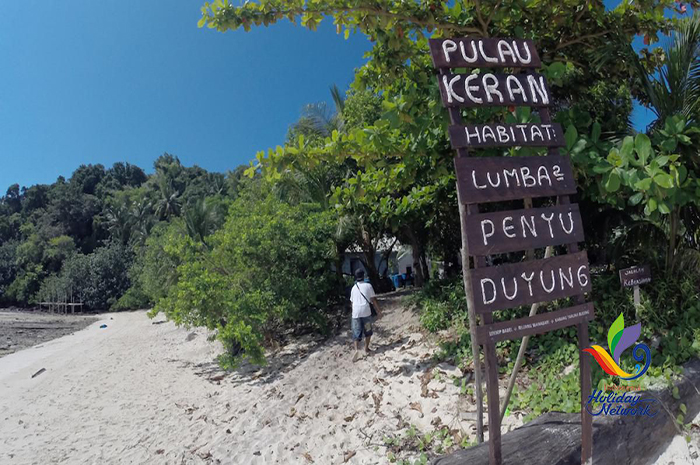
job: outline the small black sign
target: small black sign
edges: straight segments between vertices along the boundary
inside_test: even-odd
[[[619,270],[620,281],[623,287],[631,287],[651,282],[651,273],[649,265],[644,265],[640,266],[635,266],[628,268]]]

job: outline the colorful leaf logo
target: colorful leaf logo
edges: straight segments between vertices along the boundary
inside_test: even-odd
[[[645,344],[638,344],[633,355],[636,361],[643,361],[642,355],[638,355],[638,350],[641,350],[646,356],[646,363],[644,367],[636,366],[636,373],[632,374],[625,372],[619,366],[621,354],[628,348],[635,344],[641,333],[641,322],[628,328],[624,328],[624,318],[622,312],[608,330],[608,344],[611,355],[600,346],[595,345],[583,351],[591,354],[606,373],[626,379],[634,379],[645,373],[649,367],[650,363],[650,350]]]

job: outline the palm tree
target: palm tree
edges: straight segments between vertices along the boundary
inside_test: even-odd
[[[184,212],[185,228],[188,235],[193,239],[207,245],[206,238],[216,230],[219,218],[218,212],[213,204],[205,199],[201,199],[188,205]]]
[[[650,71],[646,70],[635,52],[634,66],[637,72],[636,78],[641,85],[647,99],[647,104],[657,117],[653,125],[654,128],[664,123],[667,117],[681,115],[690,123],[698,121],[700,106],[700,62],[698,54],[700,47],[700,14],[696,13],[692,17],[681,19],[671,37],[670,43],[664,48],[665,60],[664,65]]]
[[[156,203],[156,215],[162,219],[166,219],[173,215],[177,215],[180,213],[181,203],[179,197],[179,192],[174,188],[172,180],[160,173],[156,175],[156,180],[158,187],[158,191],[159,197]]]
[[[124,245],[128,244],[131,237],[133,223],[133,219],[130,213],[131,207],[130,200],[124,196],[114,197],[110,199],[106,208],[105,215],[108,230],[113,238],[117,239],[120,243]]]
[[[306,135],[317,136],[323,138],[331,136],[334,130],[342,132],[345,126],[342,114],[345,107],[345,101],[339,88],[334,84],[330,89],[335,108],[333,109],[325,102],[320,102],[306,105],[302,111],[302,115],[299,121],[292,126],[291,131],[292,134],[300,133]]]
[[[131,208],[131,214],[133,226],[132,231],[132,238],[139,244],[143,245],[149,236],[154,222],[152,207],[152,203],[145,199],[142,199],[134,203]]]

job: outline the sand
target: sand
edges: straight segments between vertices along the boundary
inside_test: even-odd
[[[388,454],[398,452],[398,457],[416,459],[419,451],[399,451],[385,444],[385,438],[404,432],[412,425],[426,433],[446,425],[454,436],[474,439],[474,406],[452,380],[464,376],[458,368],[444,363],[438,365],[431,357],[437,346],[420,332],[416,314],[402,307],[398,297],[385,299],[385,317],[375,326],[377,353],[353,364],[350,341],[347,331],[325,342],[306,338],[271,355],[271,364],[263,370],[247,365],[232,374],[220,371],[214,360],[222,349],[206,330],[178,328],[159,317],[151,321],[144,312],[99,315],[100,320],[82,331],[0,358],[0,464],[143,464],[344,464],[389,464]],[[520,424],[521,414],[507,416],[503,432]]]
[[[82,331],[0,358],[0,464],[99,463],[352,464],[388,463],[384,438],[412,425],[427,433],[444,424],[460,436],[473,436],[473,422],[465,411],[474,410],[450,377],[463,375],[456,367],[432,361],[435,346],[419,332],[416,315],[398,305],[399,298],[388,299],[385,318],[376,326],[377,353],[353,364],[348,332],[321,343],[305,339],[274,354],[271,365],[262,370],[248,366],[229,374],[220,371],[214,361],[221,345],[207,340],[207,330],[177,328],[171,323],[155,324],[142,312],[101,315],[99,321]],[[425,373],[436,375],[424,388]],[[32,378],[43,367],[46,371]],[[403,454],[418,457],[417,452]]]

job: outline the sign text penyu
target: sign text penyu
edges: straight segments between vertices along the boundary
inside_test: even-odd
[[[483,256],[549,246],[567,244],[583,241],[584,237],[582,223],[578,205],[574,204],[549,207],[484,213],[471,215],[465,226],[471,255]]]

